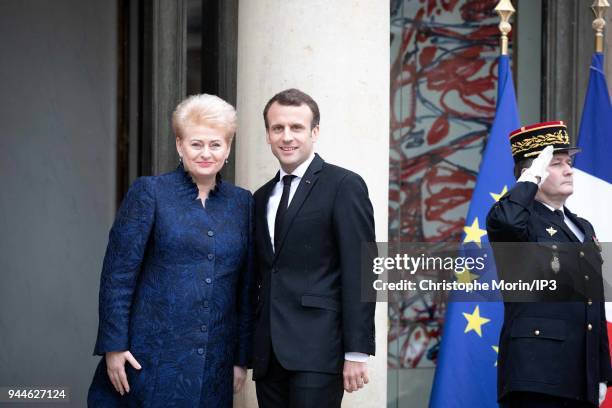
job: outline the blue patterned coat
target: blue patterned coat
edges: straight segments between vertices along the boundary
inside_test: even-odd
[[[210,193],[205,208],[197,198],[198,190],[188,174],[181,168],[165,175],[139,178],[131,187],[118,213],[110,233],[100,284],[99,327],[94,354],[101,355],[109,351],[129,350],[143,367],[136,371],[127,362],[126,369],[131,391],[122,397],[115,391],[107,376],[104,357],[97,368],[88,396],[88,405],[94,407],[231,407],[233,391],[233,365],[246,366],[249,355],[252,322],[249,293],[251,289],[253,199],[249,192],[220,180]]]

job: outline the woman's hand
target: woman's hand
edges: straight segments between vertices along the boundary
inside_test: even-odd
[[[129,393],[129,386],[125,370],[125,362],[128,361],[135,369],[140,370],[141,366],[129,351],[116,351],[112,352],[106,352],[105,356],[108,376],[115,389],[123,396],[125,392]]]
[[[246,379],[247,371],[244,367],[234,366],[234,376],[233,383],[234,393],[236,393],[240,392],[244,385]]]

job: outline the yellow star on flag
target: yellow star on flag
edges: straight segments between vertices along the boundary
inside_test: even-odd
[[[495,201],[495,202],[499,201],[499,200],[503,195],[507,193],[508,189],[506,185],[504,185],[503,189],[499,194],[491,193],[490,194]]]
[[[478,218],[476,216],[471,226],[466,226],[463,228],[466,235],[463,242],[465,243],[474,242],[480,246],[481,242],[481,237],[486,235],[486,230],[480,228]]]
[[[499,347],[497,346],[491,346],[498,355],[499,352]],[[494,365],[495,366],[497,366],[497,358]]]
[[[464,333],[467,333],[472,330],[476,332],[482,338],[482,326],[490,321],[490,319],[486,318],[480,316],[479,306],[476,306],[472,314],[466,313],[462,313],[468,322],[466,327]]]
[[[471,273],[471,271],[470,270],[466,268],[463,272],[459,273],[460,272],[455,272],[455,274],[457,282],[464,283],[470,283],[479,277],[479,275]]]

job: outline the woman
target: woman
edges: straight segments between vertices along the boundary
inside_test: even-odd
[[[89,407],[132,406],[161,407],[232,407],[232,383],[235,392],[241,388],[245,380],[252,321],[249,294],[251,282],[253,205],[251,193],[220,179],[219,172],[227,161],[236,127],[236,113],[233,107],[218,97],[204,94],[189,97],[176,108],[172,120],[181,164],[176,171],[159,176],[139,178],[130,188],[111,230],[101,276],[98,335],[94,354],[104,356],[97,369],[88,395]]]

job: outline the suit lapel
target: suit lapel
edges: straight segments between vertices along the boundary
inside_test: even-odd
[[[283,246],[287,234],[291,226],[293,220],[298,213],[313,187],[316,183],[318,179],[318,174],[320,171],[324,162],[318,154],[315,154],[315,156],[302,178],[285,214],[279,242],[279,247],[275,249],[275,259],[277,258]]]
[[[277,172],[276,176],[267,183],[266,184],[263,189],[262,199],[263,201],[259,207],[258,205],[258,214],[256,214],[256,218],[260,223],[260,231],[263,231],[260,235],[264,242],[265,251],[266,255],[271,260],[274,256],[272,245],[270,238],[270,233],[268,225],[267,214],[267,208],[269,199],[275,185],[279,179],[279,172]]]

